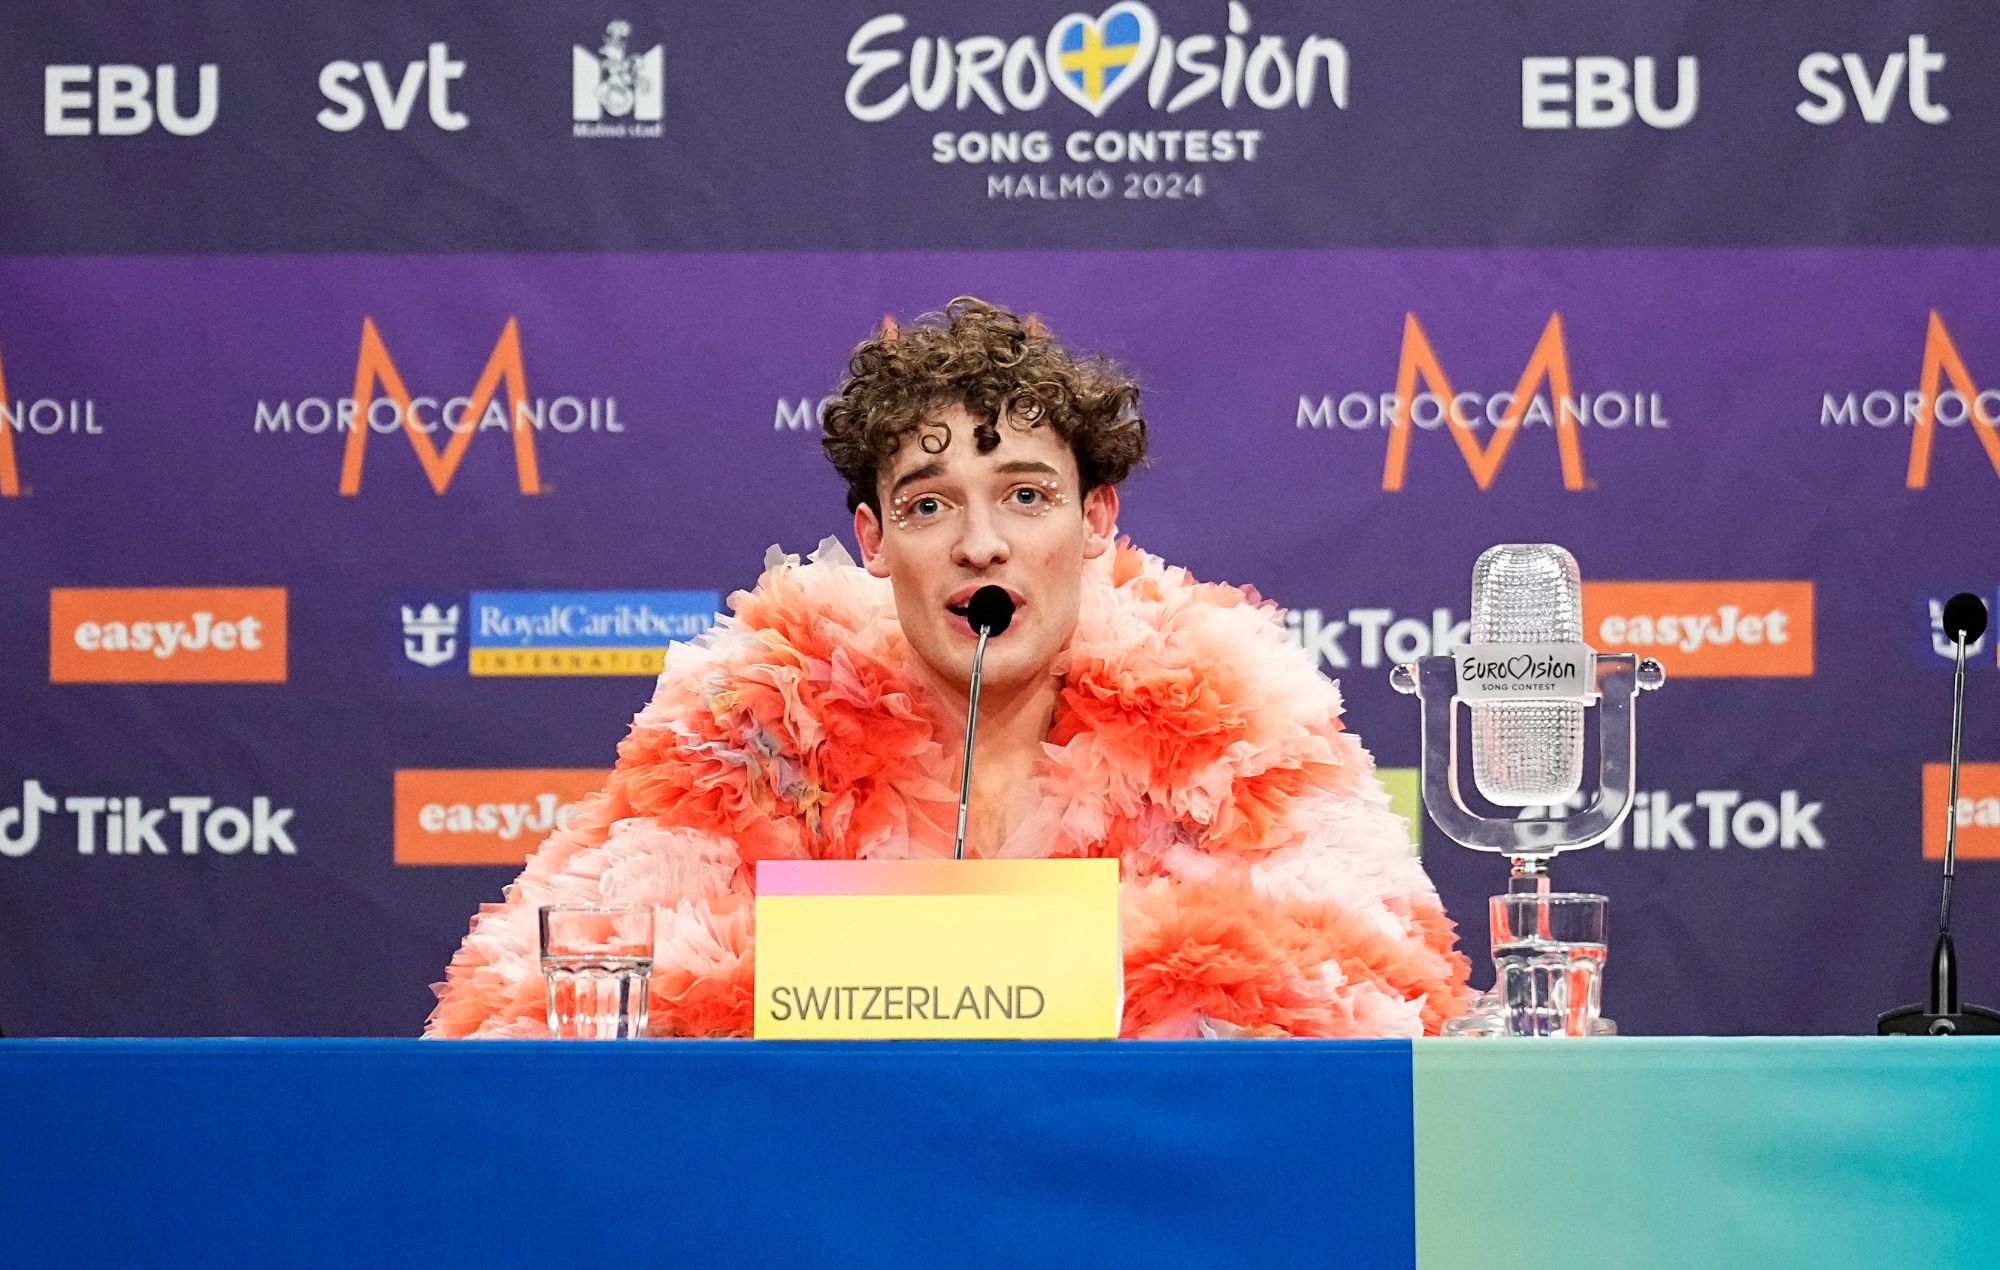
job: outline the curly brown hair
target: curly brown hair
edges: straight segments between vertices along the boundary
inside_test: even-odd
[[[940,454],[952,441],[949,430],[924,418],[940,406],[961,402],[979,422],[972,433],[978,453],[988,453],[999,444],[999,421],[1025,429],[1048,425],[1069,444],[1078,465],[1083,492],[1120,482],[1146,458],[1147,424],[1137,412],[1140,387],[1105,356],[1077,356],[1061,346],[1038,320],[972,297],[960,296],[939,313],[925,314],[906,328],[887,318],[876,336],[859,345],[850,358],[847,377],[820,413],[824,449],[846,483],[849,510],[866,505],[880,515],[877,473],[915,431],[925,450]]]

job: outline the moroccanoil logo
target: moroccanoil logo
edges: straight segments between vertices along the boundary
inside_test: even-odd
[[[69,434],[102,435],[103,431],[97,420],[95,400],[85,398],[16,398],[9,393],[4,360],[0,358],[0,497],[19,497],[26,491],[21,478],[16,451],[16,437],[25,433],[39,435]]]
[[[1951,810],[1957,821],[1957,854],[1964,859],[2000,859],[2000,763],[1968,763],[1962,763],[1959,796]],[[1946,763],[1924,764],[1922,786],[1923,854],[1926,859],[1942,859],[1945,853],[1946,824],[1941,813],[1950,802],[1949,767]]]
[[[342,398],[309,397],[256,403],[255,433],[318,435],[329,432],[345,435],[339,490],[345,497],[361,494],[370,434],[406,436],[435,494],[448,492],[477,433],[494,432],[510,437],[518,490],[526,496],[549,492],[541,474],[537,438],[541,435],[624,433],[616,397],[563,395],[551,398],[530,395],[518,321],[509,317],[469,394],[441,399],[412,393],[373,319],[364,317],[352,395]]]
[[[2000,388],[1981,389],[1972,376],[1942,316],[1934,309],[1929,315],[1918,385],[1915,389],[1879,388],[1868,392],[1822,393],[1820,421],[1822,427],[1884,430],[1899,427],[1910,428],[1911,440],[1906,469],[1906,487],[1913,490],[1928,488],[1938,429],[1971,428],[1996,474],[2000,476]]]
[[[287,678],[287,591],[283,588],[56,588],[50,595],[50,683],[284,683]]]
[[[403,865],[505,864],[518,866],[551,833],[568,825],[578,804],[604,784],[603,769],[402,769],[394,777],[394,861]]]
[[[1703,581],[1585,582],[1583,586],[1585,641],[1600,652],[1630,652],[1658,659],[1671,677],[1804,677],[1814,671],[1814,584],[1809,581]]]
[[[1416,313],[1408,313],[1405,322],[1394,389],[1387,393],[1357,392],[1299,396],[1296,428],[1362,432],[1378,428],[1388,432],[1382,487],[1385,491],[1402,491],[1408,473],[1413,432],[1447,429],[1478,489],[1490,489],[1519,433],[1538,427],[1554,430],[1565,490],[1595,489],[1585,470],[1583,431],[1661,430],[1670,426],[1659,392],[1642,391],[1579,391],[1575,388],[1561,314],[1551,313],[1513,390],[1490,393],[1457,389]]]

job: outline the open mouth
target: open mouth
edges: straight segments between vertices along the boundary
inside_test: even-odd
[[[977,632],[970,622],[972,597],[983,587],[971,587],[956,593],[947,600],[944,606],[953,619],[953,625],[965,633],[976,636]],[[1010,588],[1002,588],[1015,604],[1015,621],[1027,605],[1025,599]]]

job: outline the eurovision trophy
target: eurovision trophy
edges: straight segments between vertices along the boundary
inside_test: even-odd
[[[1606,1035],[1616,1028],[1600,1014],[1606,896],[1552,891],[1548,868],[1555,855],[1599,843],[1621,825],[1633,806],[1636,693],[1661,687],[1665,677],[1659,662],[1629,654],[1598,654],[1582,640],[1581,584],[1575,559],[1552,544],[1502,544],[1483,553],[1474,567],[1469,641],[1452,653],[1429,656],[1391,671],[1394,689],[1418,696],[1421,709],[1421,789],[1425,810],[1446,836],[1467,847],[1510,857],[1507,891],[1489,900],[1496,979],[1493,991],[1478,998],[1467,1015],[1446,1025],[1445,1035]],[[1512,816],[1483,815],[1469,808],[1461,790],[1458,706],[1463,702],[1470,717],[1473,784],[1488,805],[1521,809]],[[1597,706],[1598,768],[1595,794],[1573,807],[1582,788],[1585,710]]]

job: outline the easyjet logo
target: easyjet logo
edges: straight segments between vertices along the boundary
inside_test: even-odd
[[[50,683],[283,683],[287,677],[287,591],[283,588],[55,588],[50,595]]]
[[[602,786],[606,773],[600,769],[401,769],[394,776],[394,859],[397,864],[424,865],[495,864],[519,865],[550,833],[569,824],[579,802]]]
[[[1961,859],[2000,859],[2000,763],[1962,763],[1959,796],[1951,812],[1957,823],[1957,853]],[[1945,853],[1947,823],[1936,812],[1950,804],[1949,765],[1942,763],[1923,765],[1923,854],[1926,859],[1942,859]]]
[[[1810,677],[1814,668],[1814,584],[1809,581],[1703,581],[1585,582],[1582,587],[1586,642],[1602,652],[1632,652],[1658,659],[1670,675],[1701,677]]]

